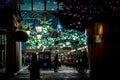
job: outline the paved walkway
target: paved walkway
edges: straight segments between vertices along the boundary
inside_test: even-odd
[[[53,69],[49,70],[40,70],[40,78],[42,78],[37,80],[88,80],[87,77],[87,75],[83,74],[79,74],[74,68],[65,66],[61,66],[60,68],[59,66],[58,72],[54,72],[54,70]],[[28,67],[26,67],[22,69],[16,74],[17,75],[13,78],[9,80],[31,80],[29,79],[30,75],[29,77],[29,72],[27,68]]]

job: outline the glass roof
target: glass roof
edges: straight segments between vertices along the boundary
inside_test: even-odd
[[[32,23],[33,24],[32,27],[35,27],[37,25],[38,21],[39,18],[42,22],[43,21],[45,17],[47,22],[48,20],[50,24],[54,27],[58,26],[57,25],[58,19],[59,18],[55,16],[57,15],[55,15],[57,10],[57,2],[54,1],[56,0],[24,0],[24,4],[20,4],[18,5],[20,9],[22,18],[23,18],[23,22],[26,23]],[[62,9],[62,7],[60,7],[62,4],[61,2],[59,5],[59,10],[60,9]],[[24,26],[25,28],[25,25]]]
[[[76,47],[86,44],[86,41],[85,34],[82,33],[78,31],[74,30],[67,30],[63,29],[59,22],[59,18],[55,15],[57,12],[58,6],[57,2],[54,1],[56,0],[46,0],[46,3],[45,0],[24,0],[24,4],[20,4],[18,5],[20,9],[21,13],[21,16],[23,20],[22,19],[23,26],[25,30],[29,27],[31,31],[31,35],[29,36],[29,40],[25,43],[27,47],[31,49],[35,49],[36,47],[36,45],[42,48],[45,47],[58,46],[67,47],[78,46]],[[40,21],[40,24],[43,28],[42,33],[41,31],[42,37],[43,38],[39,39],[37,38],[36,33],[35,27],[39,24],[38,22]],[[57,31],[59,35],[58,37],[54,38],[53,38],[50,36],[51,34],[54,30],[58,30]],[[68,44],[69,43],[65,43],[68,41],[75,41],[75,45],[73,42]],[[62,9],[62,3],[59,4],[59,9]],[[61,42],[59,43],[55,44],[57,43],[55,42]],[[77,45],[76,43],[77,40]]]
[[[32,0],[24,0],[24,4],[20,4],[20,10],[44,10],[46,8],[47,11],[53,11],[57,10],[57,2],[54,1],[56,0],[33,0],[33,3]],[[59,9],[61,9],[63,8],[59,6]],[[62,4],[61,2],[60,5]],[[45,1],[46,1],[46,2],[45,3]]]

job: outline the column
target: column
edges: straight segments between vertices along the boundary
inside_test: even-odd
[[[94,26],[91,26],[87,27],[87,32],[88,52],[89,57],[90,71],[90,76],[91,80],[106,80],[110,79],[115,80],[118,78],[119,78],[119,76],[117,72],[119,72],[120,54],[120,41],[119,37],[120,31],[120,26],[118,24],[110,23],[106,23],[100,22],[102,23],[98,22],[100,23],[95,23]]]

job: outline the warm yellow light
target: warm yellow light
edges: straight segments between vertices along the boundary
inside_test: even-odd
[[[103,25],[104,24],[100,23],[98,25],[98,33],[99,35],[103,34]]]

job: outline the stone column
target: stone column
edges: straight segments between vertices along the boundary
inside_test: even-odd
[[[16,42],[16,66],[17,70],[20,70],[22,67],[22,51],[21,48],[22,50],[21,43],[22,42]]]

